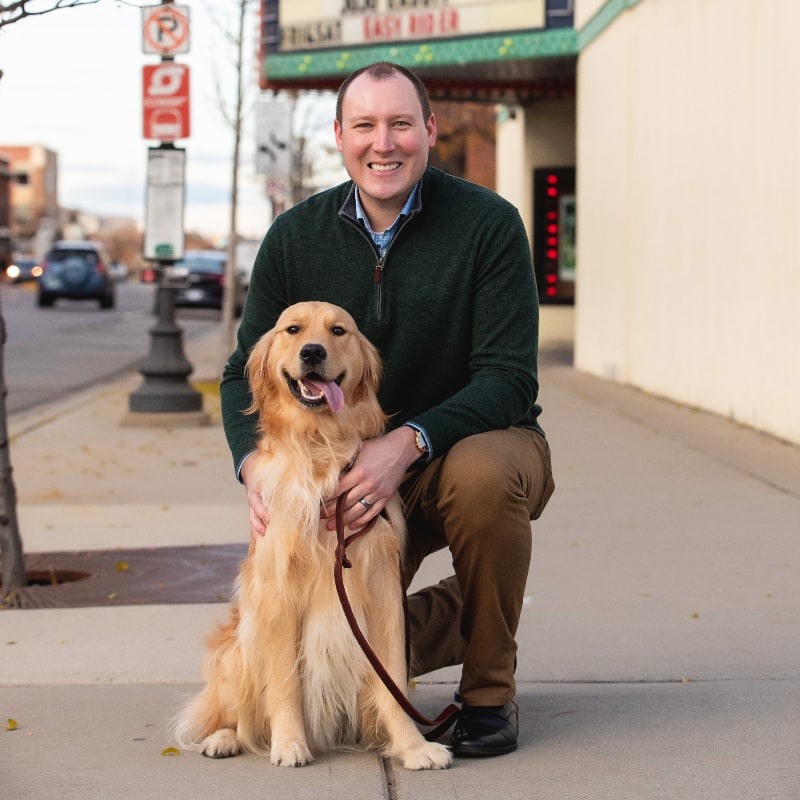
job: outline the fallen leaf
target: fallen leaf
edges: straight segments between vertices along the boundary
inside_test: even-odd
[[[173,756],[180,755],[180,750],[174,747],[166,747],[162,752],[162,756]]]
[[[6,726],[6,731],[15,731],[18,727],[18,723],[13,718],[8,718]]]
[[[117,571],[119,571],[123,572],[128,570],[129,569],[129,565],[127,562],[121,561],[116,563],[116,567]]]

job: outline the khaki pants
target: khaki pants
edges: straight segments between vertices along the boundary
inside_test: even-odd
[[[514,697],[516,687],[514,677],[515,636],[519,621],[531,558],[532,540],[530,520],[538,518],[554,490],[549,447],[544,437],[529,428],[510,428],[471,436],[457,443],[446,455],[408,476],[401,488],[407,516],[408,540],[405,576],[407,586],[427,555],[448,546],[451,551],[455,575],[409,596],[412,677],[446,666],[463,663],[460,691],[466,704],[480,706],[501,706]]]

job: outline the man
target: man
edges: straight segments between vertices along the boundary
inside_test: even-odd
[[[412,72],[391,63],[378,63],[349,75],[340,88],[333,132],[351,181],[312,197],[278,217],[267,232],[256,259],[236,349],[226,367],[221,388],[224,426],[239,477],[246,487],[252,528],[257,535],[268,535],[269,512],[249,471],[248,457],[255,447],[255,420],[242,413],[251,403],[244,370],[248,352],[286,306],[302,300],[323,300],[345,307],[382,355],[385,376],[378,396],[392,426],[384,437],[365,442],[350,470],[341,479],[338,492],[346,496],[344,522],[355,530],[370,521],[398,488],[406,505],[409,540],[405,570],[409,582],[426,555],[449,546],[456,576],[409,596],[413,676],[463,662],[460,692],[463,704],[451,741],[456,756],[490,756],[511,752],[517,748],[518,725],[514,675],[517,630],[531,556],[531,520],[538,517],[553,490],[548,446],[538,425],[537,380],[538,304],[527,237],[517,211],[496,194],[427,166],[429,149],[435,145],[437,131],[426,89]],[[333,531],[335,497],[322,510]]]

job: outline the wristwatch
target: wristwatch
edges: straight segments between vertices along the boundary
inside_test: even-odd
[[[429,453],[429,448],[424,435],[421,430],[415,429],[416,433],[415,440],[415,445],[417,449],[420,453],[420,457],[427,457]]]

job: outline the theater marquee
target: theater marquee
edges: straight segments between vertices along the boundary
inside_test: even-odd
[[[352,47],[413,39],[436,39],[545,28],[545,0],[303,0],[278,0],[280,37],[278,51],[284,53],[307,49]]]

